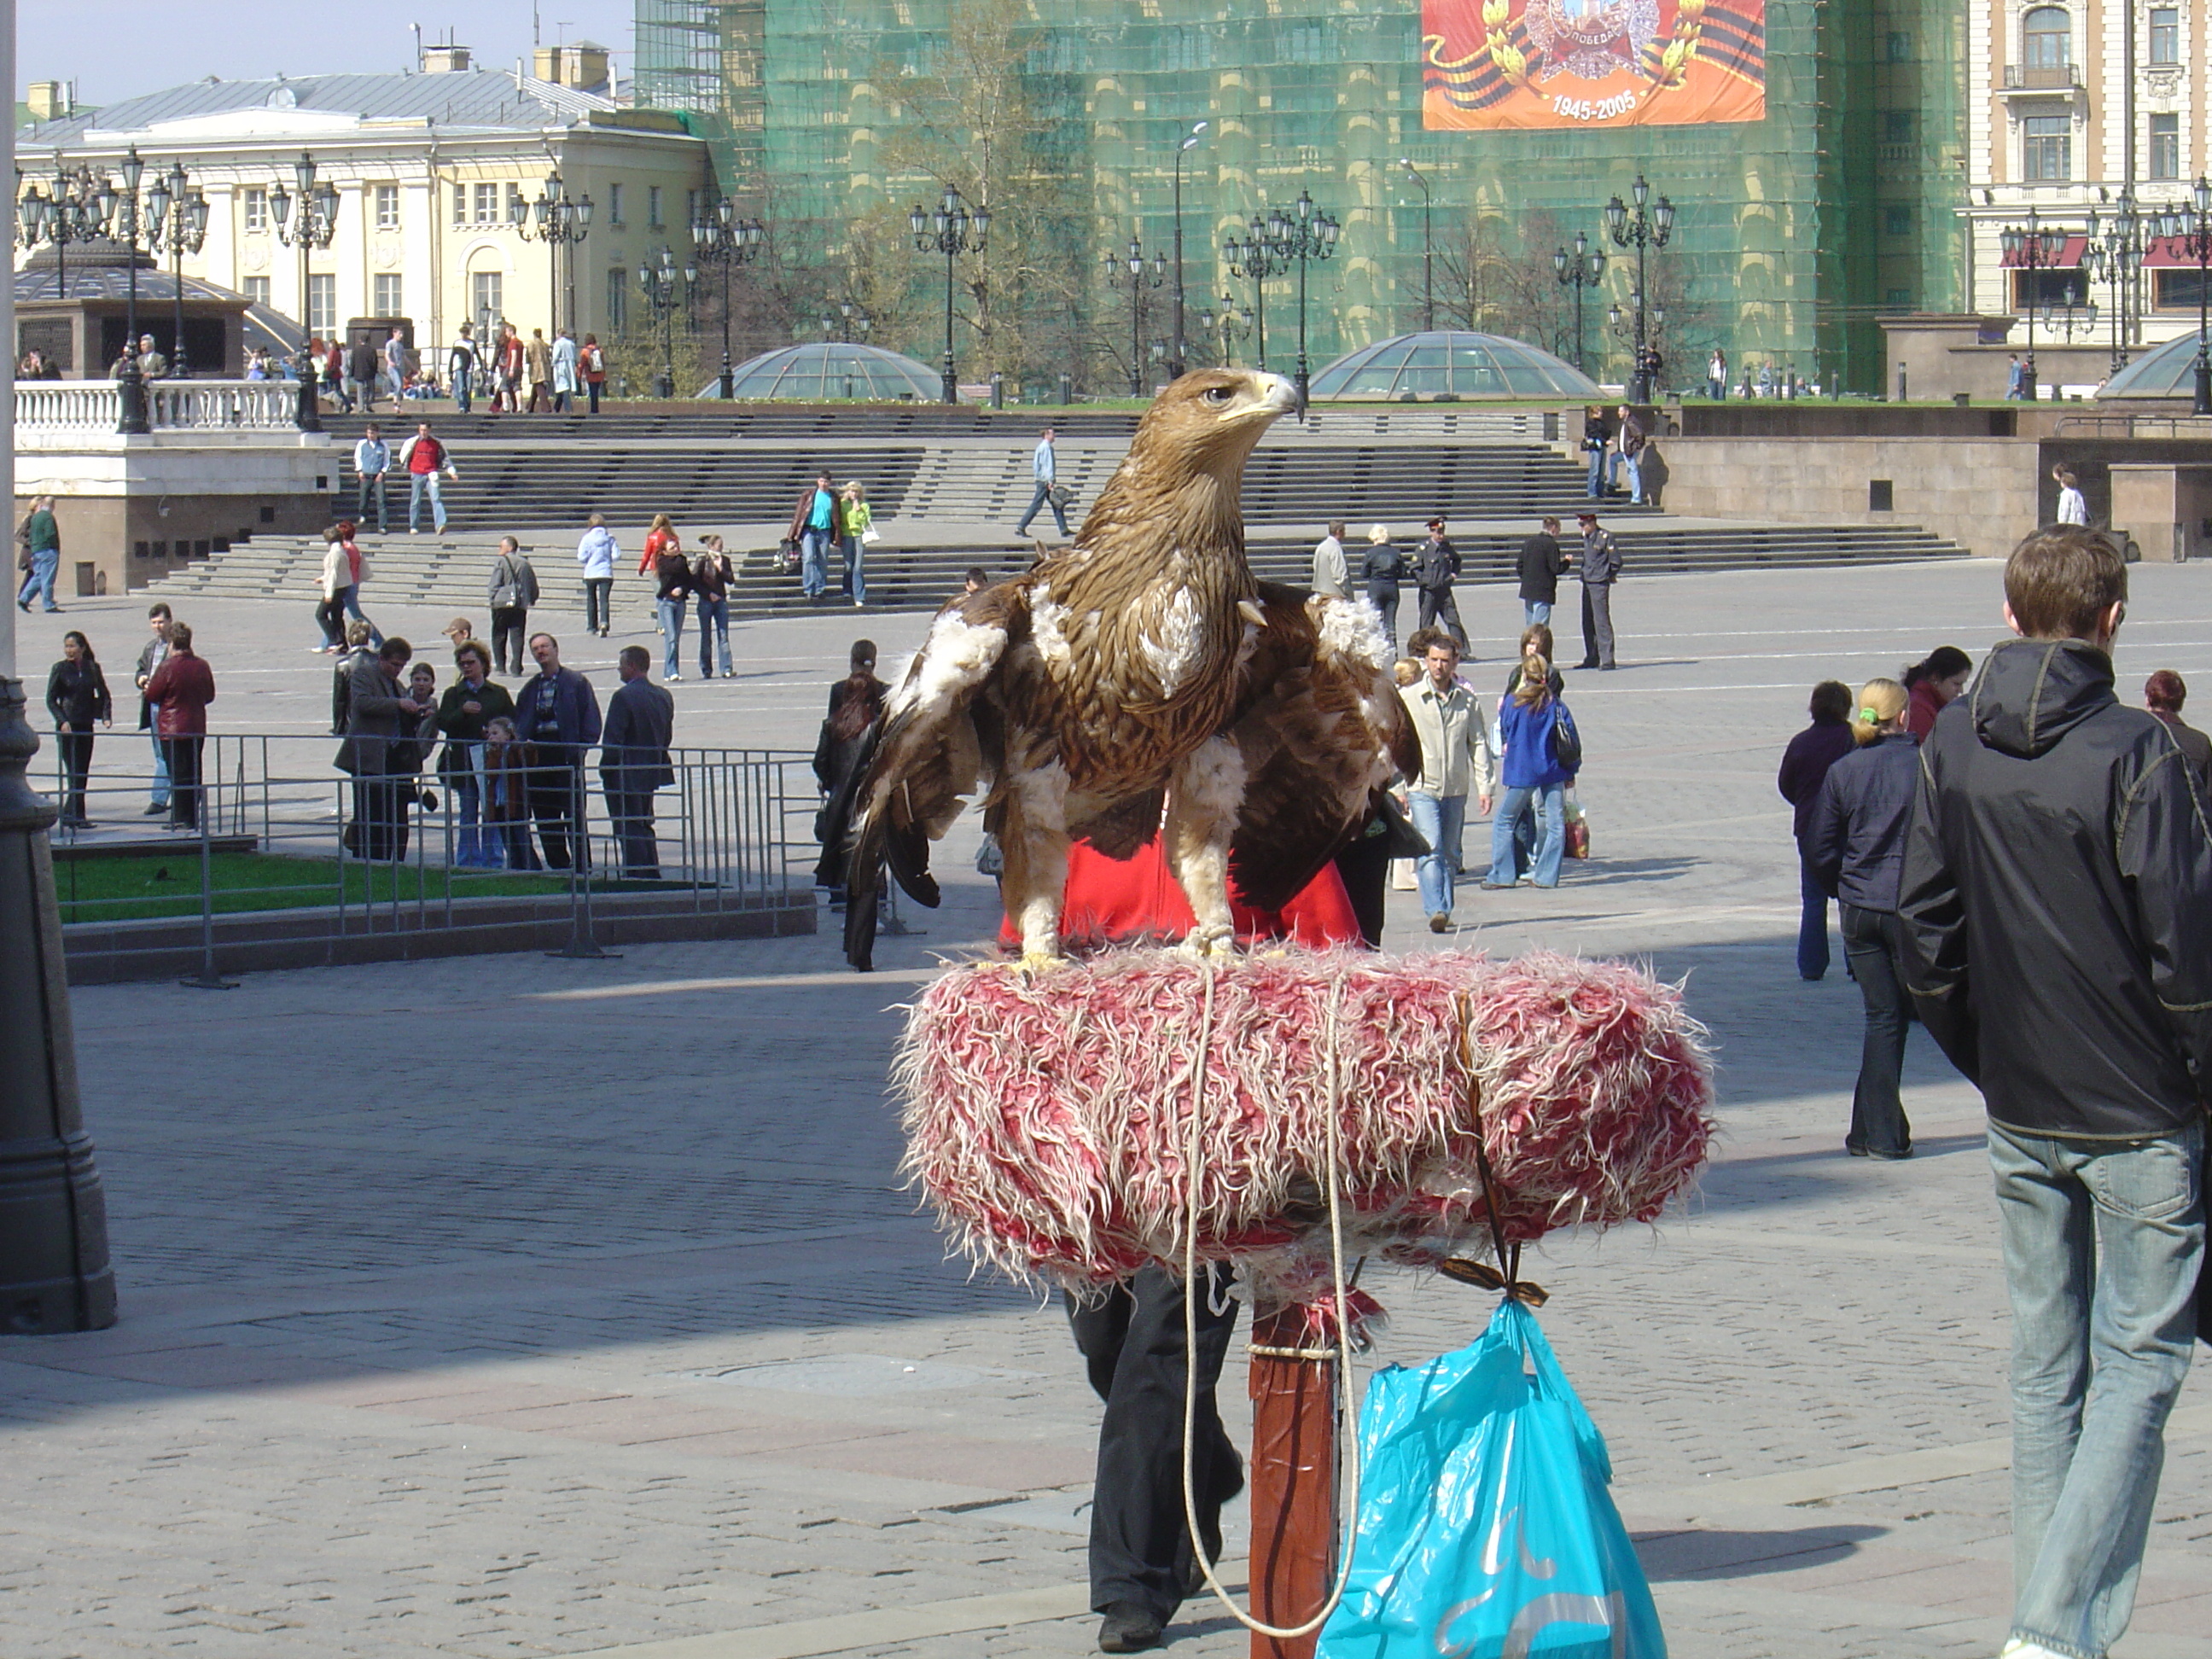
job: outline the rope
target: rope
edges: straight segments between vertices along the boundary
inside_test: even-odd
[[[1202,1546],[1195,1502],[1193,1449],[1197,1392],[1195,1372],[1196,1309],[1193,1297],[1201,1205],[1199,1177],[1201,1121],[1212,1030],[1215,964],[1209,959],[1203,965],[1200,1025],[1194,1058],[1185,1176],[1188,1192],[1184,1253],[1186,1374],[1182,1456],[1182,1492],[1187,1527],[1197,1563],[1212,1595],[1237,1620],[1255,1634],[1281,1641],[1316,1632],[1340,1604],[1348,1583],[1354,1552],[1347,1540],[1333,1589],[1323,1606],[1307,1621],[1293,1627],[1278,1627],[1263,1623],[1240,1607],[1219,1582]],[[1326,1026],[1328,1063],[1328,1201],[1331,1233],[1333,1284],[1338,1339],[1335,1352],[1346,1420],[1338,1449],[1340,1465],[1348,1474],[1346,1512],[1357,1520],[1359,1501],[1360,1462],[1358,1443],[1358,1409],[1352,1389],[1352,1344],[1340,1212],[1340,1181],[1342,1089],[1339,1016],[1340,981],[1332,988]]]

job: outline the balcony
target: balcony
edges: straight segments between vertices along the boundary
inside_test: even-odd
[[[2074,94],[2084,88],[2081,66],[2072,63],[2058,65],[2027,65],[2009,64],[2003,66],[2001,91],[2007,94]]]

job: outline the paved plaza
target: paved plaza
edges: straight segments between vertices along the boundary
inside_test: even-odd
[[[640,947],[605,963],[511,956],[246,976],[224,994],[151,982],[76,993],[84,1104],[107,1193],[123,1319],[97,1334],[0,1340],[0,1650],[5,1659],[593,1655],[625,1659],[790,1659],[829,1653],[1004,1659],[1091,1652],[1084,1539],[1097,1411],[1054,1304],[951,1262],[902,1183],[885,1074],[900,1011],[942,957],[980,949],[996,921],[969,819],[942,849],[947,903],[879,948],[873,977],[845,971],[835,937]],[[1597,856],[1553,892],[1462,893],[1453,947],[1628,956],[1677,981],[1715,1035],[1723,1138],[1695,1201],[1660,1227],[1554,1240],[1526,1267],[1552,1293],[1540,1318],[1602,1431],[1677,1659],[1917,1659],[1995,1655],[2009,1603],[2004,1297],[1977,1097],[1916,1034],[1906,1076],[1919,1158],[1888,1164],[1842,1153],[1862,1014],[1840,964],[1818,985],[1795,975],[1796,859],[1773,771],[1815,679],[1891,674],[1939,643],[1979,651],[1998,636],[1998,566],[1983,562],[1637,580],[1617,590],[1621,671],[1569,676]],[[927,619],[832,614],[732,628],[739,678],[678,686],[679,742],[807,748],[853,634],[872,633],[894,666]],[[2176,1413],[2136,1623],[2120,1659],[2203,1659],[2212,1626],[2212,1371],[2199,1370]],[[207,600],[185,612],[219,679],[218,729],[313,733],[327,724],[328,674],[305,606]],[[2124,696],[2158,666],[2191,677],[2212,715],[2212,569],[2139,566],[2118,654]],[[1451,1282],[1388,1273],[1365,1279],[1393,1316],[1376,1360],[1415,1362],[1471,1339],[1491,1300]],[[23,620],[22,665],[35,688],[64,625],[83,628],[122,681],[144,628],[137,595]],[[1501,684],[1520,609],[1508,589],[1462,588],[1480,688]],[[576,639],[572,658],[607,693],[614,647],[649,637],[640,580],[625,574],[617,637]],[[1241,1656],[1249,1638],[1219,1608],[1194,1602],[1170,1632],[1175,1654]],[[1434,949],[1411,895],[1394,898],[1392,949]],[[376,608],[384,628],[428,643],[451,613]],[[1242,1437],[1242,1367],[1232,1364],[1221,1397]]]

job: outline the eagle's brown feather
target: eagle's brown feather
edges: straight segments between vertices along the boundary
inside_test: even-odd
[[[1129,856],[1167,821],[1167,852],[1199,918],[1200,945],[1219,945],[1228,931],[1227,860],[1232,839],[1270,893],[1302,868],[1301,886],[1357,826],[1374,783],[1387,781],[1404,720],[1395,696],[1371,696],[1389,654],[1370,613],[1257,583],[1245,558],[1239,498],[1243,465],[1259,436],[1292,402],[1288,381],[1250,371],[1207,370],[1180,377],[1157,398],[1072,547],[1041,557],[1025,574],[945,607],[892,699],[861,790],[849,868],[848,957],[865,967],[872,943],[873,903],[860,902],[884,860],[918,900],[935,902],[925,843],[940,836],[981,781],[986,816],[1005,853],[1004,898],[1030,957],[1048,955],[1054,946],[1069,841],[1083,837],[1112,857]],[[1245,611],[1257,601],[1265,623],[1255,629]]]

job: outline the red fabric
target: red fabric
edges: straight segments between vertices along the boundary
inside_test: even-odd
[[[1932,680],[1923,678],[1911,688],[1905,719],[1906,730],[1917,740],[1925,740],[1943,706],[1939,700]]]
[[[144,692],[148,700],[155,705],[155,732],[161,737],[204,735],[207,730],[206,706],[216,697],[214,677],[207,663],[188,652],[172,651],[149,682]]]
[[[2056,261],[2039,261],[2037,268],[2044,270],[2070,270],[2078,268],[2081,264],[2087,246],[2087,238],[2081,234],[2068,235]],[[2001,253],[2001,267],[2010,269],[2025,268],[2025,259],[2023,254]]]
[[[349,578],[351,584],[357,586],[362,580],[362,556],[356,543],[348,540],[341,544],[348,561]]]
[[[1113,860],[1080,840],[1073,845],[1061,921],[1061,938],[1072,944],[1122,943],[1138,939],[1180,940],[1196,923],[1187,898],[1167,867],[1157,839],[1126,861]],[[1279,912],[1251,909],[1237,899],[1232,878],[1232,912],[1239,941],[1285,939],[1311,949],[1364,945],[1348,894],[1334,863],[1330,863]],[[1001,945],[1018,949],[1020,939],[1010,918],[1001,924]]]
[[[655,529],[648,532],[644,544],[637,574],[647,574],[653,572],[657,560],[664,549],[672,550],[680,549],[680,541],[673,533]]]
[[[432,474],[442,470],[445,465],[445,453],[441,443],[433,436],[418,435],[413,441],[409,458],[408,466],[410,473],[422,475]]]

